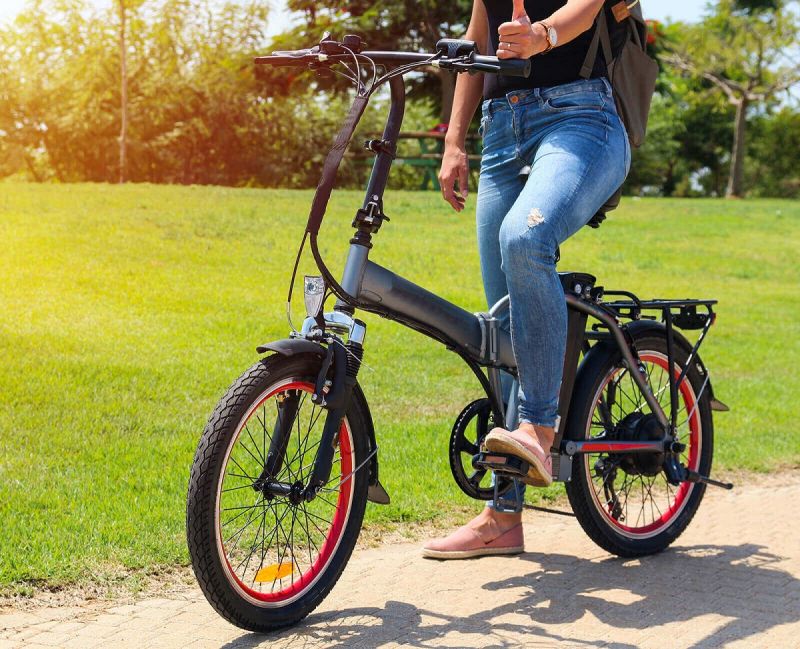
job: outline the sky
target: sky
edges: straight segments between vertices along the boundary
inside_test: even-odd
[[[674,20],[693,21],[700,17],[706,4],[706,0],[642,0],[643,11],[646,18],[664,21],[669,18]],[[290,17],[286,9],[286,3],[277,0],[268,3],[273,7],[273,11],[268,29],[270,35],[279,33],[290,23]],[[24,6],[27,0],[0,0],[0,21],[4,21],[14,17]],[[94,0],[95,3],[102,6],[110,4],[110,0]]]

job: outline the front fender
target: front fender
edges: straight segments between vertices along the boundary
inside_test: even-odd
[[[299,354],[314,354],[324,359],[327,349],[318,343],[301,338],[286,338],[261,345],[256,348],[258,353],[262,354],[272,351],[287,357]],[[378,478],[378,456],[376,452],[370,460],[369,487],[368,500],[380,504],[389,504],[389,497]],[[377,447],[375,433],[371,415],[365,398],[359,384],[355,383],[354,390],[356,398],[361,399],[367,411],[369,447],[369,451],[373,452]]]
[[[259,354],[263,354],[269,351],[273,351],[285,356],[292,356],[296,354],[302,354],[309,353],[324,357],[326,353],[326,349],[321,344],[301,338],[287,338],[260,345],[256,349]]]

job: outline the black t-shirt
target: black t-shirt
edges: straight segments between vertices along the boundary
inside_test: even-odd
[[[595,30],[593,25],[591,28],[567,44],[559,46],[545,54],[532,57],[532,71],[529,78],[503,76],[492,74],[484,74],[484,98],[488,99],[501,97],[514,90],[553,86],[574,81],[580,78],[580,72]],[[488,55],[495,55],[499,41],[498,29],[501,24],[512,20],[513,0],[483,0],[487,11],[489,27]],[[532,23],[545,19],[566,4],[566,0],[525,0],[525,8]],[[605,76],[605,64],[599,51],[591,77]]]

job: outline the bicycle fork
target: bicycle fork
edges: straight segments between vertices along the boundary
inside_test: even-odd
[[[325,313],[325,331],[320,328],[315,318],[307,318],[301,331],[296,333],[295,337],[326,343],[325,356],[316,380],[314,391],[310,398],[313,403],[327,412],[320,440],[309,477],[305,484],[297,482],[291,484],[273,480],[281,471],[299,407],[300,393],[291,390],[280,402],[264,469],[253,487],[268,495],[288,497],[293,503],[310,502],[329,482],[340,428],[349,406],[363,355],[363,343],[366,331],[365,324],[339,312]],[[346,344],[336,333],[348,333]]]

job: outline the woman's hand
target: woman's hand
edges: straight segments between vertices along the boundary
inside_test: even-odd
[[[548,45],[544,27],[540,24],[532,25],[524,6],[524,0],[514,0],[512,21],[501,24],[498,30],[499,36],[499,44],[496,56],[501,59],[517,58],[524,59],[529,58],[544,51]]]
[[[438,177],[443,197],[457,212],[463,211],[468,191],[468,156],[463,145],[450,144],[446,143],[443,156],[441,169]],[[456,191],[456,182],[459,186]]]

